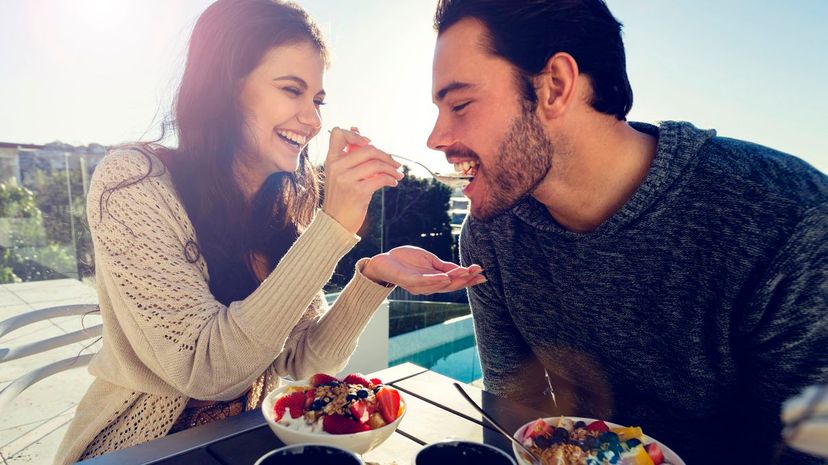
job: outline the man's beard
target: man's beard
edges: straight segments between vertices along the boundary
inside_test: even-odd
[[[553,145],[546,133],[542,124],[534,112],[524,106],[522,114],[514,119],[498,149],[497,157],[491,166],[484,166],[483,171],[487,188],[485,198],[476,205],[472,203],[471,213],[473,217],[482,220],[488,220],[509,210],[526,196],[532,193],[546,176],[551,168],[554,151]]]

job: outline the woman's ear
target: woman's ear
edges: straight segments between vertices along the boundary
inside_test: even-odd
[[[542,121],[550,121],[563,115],[574,102],[574,97],[577,93],[577,88],[579,73],[577,62],[569,53],[559,52],[548,60],[542,72],[534,78],[534,82],[537,98],[537,112]]]

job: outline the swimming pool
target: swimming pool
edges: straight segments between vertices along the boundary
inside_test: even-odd
[[[469,383],[481,378],[482,374],[478,352],[470,318],[462,318],[409,333],[389,339],[389,367],[407,362],[411,362],[462,382]]]

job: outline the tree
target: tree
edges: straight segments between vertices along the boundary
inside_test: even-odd
[[[430,251],[444,260],[452,260],[452,242],[450,220],[448,212],[451,189],[431,178],[425,179],[410,176],[407,166],[404,170],[405,176],[396,188],[387,190],[385,194],[385,215],[383,223],[383,234],[386,250],[402,245],[415,245]]]
[[[451,260],[453,247],[448,209],[451,189],[431,179],[418,178],[410,175],[408,168],[404,166],[404,177],[396,187],[375,193],[369,206],[365,221],[357,234],[363,239],[340,262],[326,292],[340,290],[353,276],[355,263],[362,257],[368,257],[401,245],[414,245],[430,251],[444,260]]]

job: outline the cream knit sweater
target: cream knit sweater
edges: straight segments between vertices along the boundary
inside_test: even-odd
[[[240,397],[264,373],[266,390],[276,388],[282,375],[300,379],[317,372],[335,373],[344,368],[368,319],[391,290],[362,276],[359,270],[329,311],[320,290],[331,276],[338,261],[360,240],[321,210],[268,277],[248,298],[223,306],[210,294],[207,265],[200,255],[192,264],[185,255],[185,246],[197,238],[168,173],[159,159],[131,150],[119,150],[106,156],[95,171],[88,196],[87,211],[94,244],[97,288],[104,329],[103,346],[88,368],[96,379],[81,401],[54,463],[66,464],[165,436],[190,399],[229,400]],[[151,169],[151,177],[113,191],[107,190],[139,178]]]

